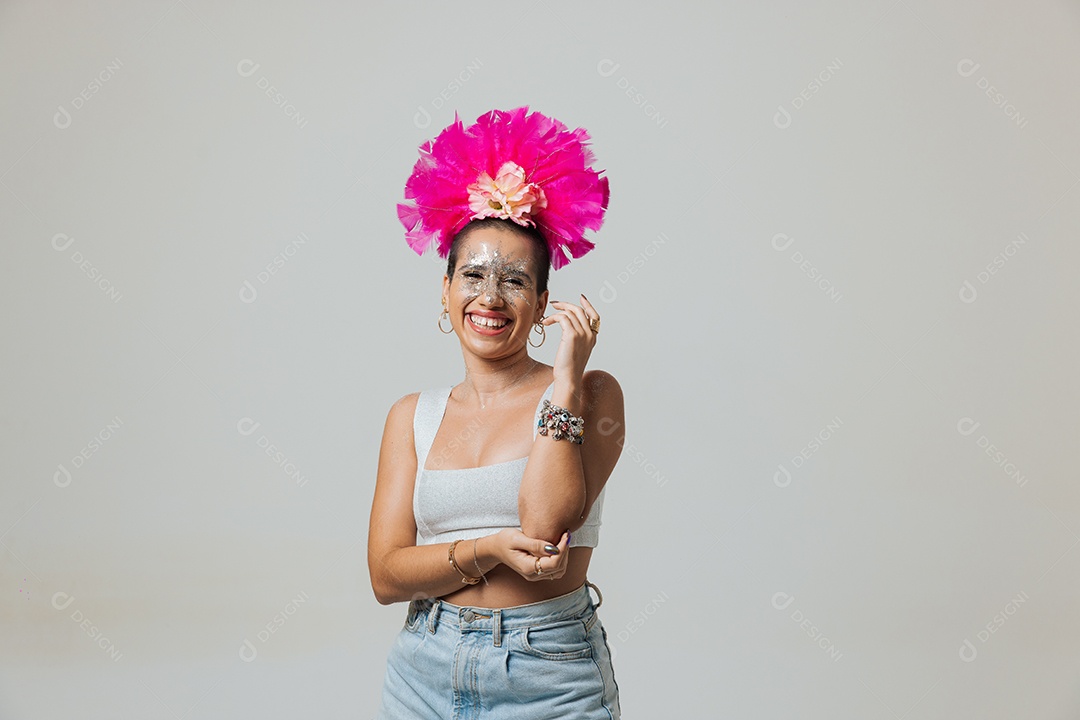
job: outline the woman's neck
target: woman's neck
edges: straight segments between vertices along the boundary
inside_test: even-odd
[[[473,399],[483,408],[493,403],[497,403],[515,388],[527,382],[543,364],[531,358],[523,347],[520,354],[494,361],[480,358],[466,358],[466,369],[465,378],[462,384],[465,390],[465,399]]]

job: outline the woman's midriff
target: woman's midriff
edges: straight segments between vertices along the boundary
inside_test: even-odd
[[[501,608],[541,601],[571,592],[584,584],[593,547],[568,547],[569,557],[566,571],[563,576],[554,580],[527,580],[508,566],[500,564],[486,574],[488,585],[481,581],[474,585],[462,584],[462,588],[441,596],[442,600],[458,605],[491,608]]]

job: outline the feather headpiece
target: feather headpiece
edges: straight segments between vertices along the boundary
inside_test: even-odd
[[[522,107],[508,111],[491,110],[466,129],[455,112],[455,121],[434,139],[419,146],[420,156],[405,186],[405,198],[414,202],[397,204],[397,214],[404,227],[409,246],[421,256],[434,240],[438,255],[446,258],[454,236],[472,219],[497,216],[524,226],[536,226],[547,241],[554,270],[592,250],[594,243],[584,238],[584,231],[600,229],[609,199],[608,179],[590,167],[596,158],[586,144],[590,136],[583,127],[570,132],[562,122]]]

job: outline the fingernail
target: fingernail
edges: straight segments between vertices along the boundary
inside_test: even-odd
[[[550,554],[559,554],[559,550],[557,547],[550,544],[546,544],[543,549]]]

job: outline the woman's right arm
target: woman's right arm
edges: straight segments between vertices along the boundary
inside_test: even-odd
[[[462,587],[462,577],[448,562],[449,543],[416,546],[416,526],[413,511],[413,495],[417,464],[413,432],[413,422],[418,392],[398,399],[388,413],[380,449],[376,483],[369,523],[368,564],[372,587],[378,603],[386,605],[419,597],[439,597]],[[470,577],[478,575],[476,564],[485,574],[501,562],[509,565],[524,576],[533,572],[534,562],[528,555],[547,558],[543,540],[527,538],[518,530],[505,529],[494,534],[479,538],[476,543],[477,556],[474,561],[472,541],[460,542],[455,549],[455,559],[459,567]],[[563,559],[556,556],[541,563],[546,572],[565,571]]]

